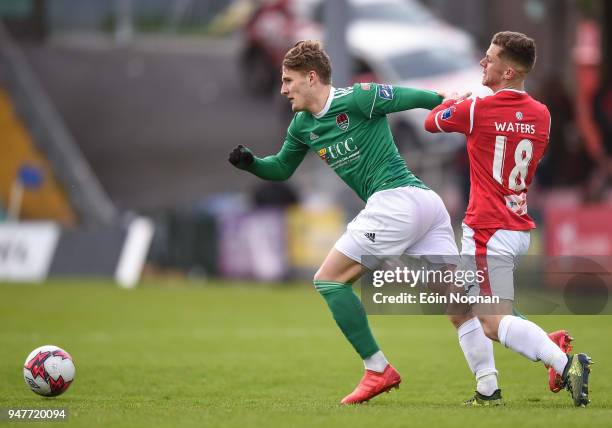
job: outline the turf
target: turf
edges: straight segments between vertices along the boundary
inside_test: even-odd
[[[488,410],[463,408],[460,403],[470,395],[474,382],[460,351],[453,327],[441,316],[371,316],[371,324],[384,352],[403,375],[401,388],[358,407],[342,407],[337,404],[346,393],[350,392],[362,374],[362,364],[342,338],[320,297],[307,285],[277,286],[223,283],[147,283],[129,292],[101,282],[56,282],[43,285],[0,285],[0,407],[64,407],[70,410],[69,426],[293,426],[435,427],[546,426],[610,426],[612,415],[612,316],[533,317],[544,329],[568,328],[576,338],[576,351],[587,351],[595,361],[591,384],[592,405],[585,409],[574,409],[565,391],[555,395],[547,391],[545,371],[540,363],[532,363],[496,344],[496,356],[507,406]],[[32,348],[51,343],[65,348],[74,358],[78,376],[70,389],[62,396],[52,399],[38,397],[26,387],[21,374],[23,361]]]

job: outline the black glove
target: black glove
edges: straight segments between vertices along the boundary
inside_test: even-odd
[[[240,169],[245,169],[249,167],[254,161],[254,157],[251,151],[247,148],[242,145],[239,145],[231,151],[229,155],[229,162],[236,167]]]

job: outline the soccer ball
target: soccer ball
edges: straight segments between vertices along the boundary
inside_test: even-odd
[[[23,372],[25,382],[33,392],[45,396],[57,396],[65,392],[72,383],[75,376],[75,367],[71,357],[66,351],[56,346],[50,345],[46,345],[35,349],[29,354],[25,361]]]

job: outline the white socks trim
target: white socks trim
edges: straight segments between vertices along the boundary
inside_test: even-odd
[[[565,354],[548,336],[540,327],[531,321],[510,315],[506,315],[500,322],[498,330],[498,336],[502,344],[506,347],[520,354],[533,361],[541,361],[548,365],[552,366],[557,373],[561,374],[568,360]]]
[[[369,370],[375,371],[380,373],[384,372],[385,368],[389,364],[383,353],[379,350],[378,352],[367,358],[363,360],[365,368]]]
[[[457,330],[460,345],[470,369],[475,375],[477,383],[476,388],[479,393],[483,395],[489,396],[495,392],[498,388],[497,379],[497,372],[494,359],[492,341],[485,335],[480,322],[476,316],[463,323]]]

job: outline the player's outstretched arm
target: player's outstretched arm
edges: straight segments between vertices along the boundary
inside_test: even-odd
[[[229,155],[229,162],[236,167],[250,172],[263,179],[273,181],[283,181],[288,179],[297,168],[302,161],[307,151],[307,146],[297,145],[286,140],[279,153],[263,158],[256,158],[248,148],[240,145],[232,150]]]
[[[386,113],[390,113],[418,108],[422,108],[430,110],[436,107],[442,102],[444,97],[433,91],[404,87],[395,86],[391,89],[394,93],[392,98],[385,106]]]
[[[438,95],[440,95],[443,99],[442,103],[444,103],[450,100],[454,100],[454,103],[458,103],[468,98],[472,95],[471,91],[465,92],[467,93],[460,94],[456,92],[452,92],[438,91]]]
[[[432,133],[445,132],[459,132],[467,135],[471,133],[473,116],[470,112],[473,106],[474,100],[467,98],[472,94],[468,93],[461,95],[454,93],[450,95],[439,93],[445,98],[443,102],[428,113],[424,123],[425,130]]]
[[[418,108],[422,108],[430,110],[438,105],[442,102],[444,97],[434,91],[417,89],[408,87],[404,87],[373,83],[361,83],[353,85],[357,105],[363,114],[369,119],[384,116],[391,113]]]
[[[454,101],[445,100],[444,102],[429,112],[424,122],[424,127],[427,132],[434,133],[444,132],[446,131],[439,126],[439,113],[451,107],[454,103]]]

